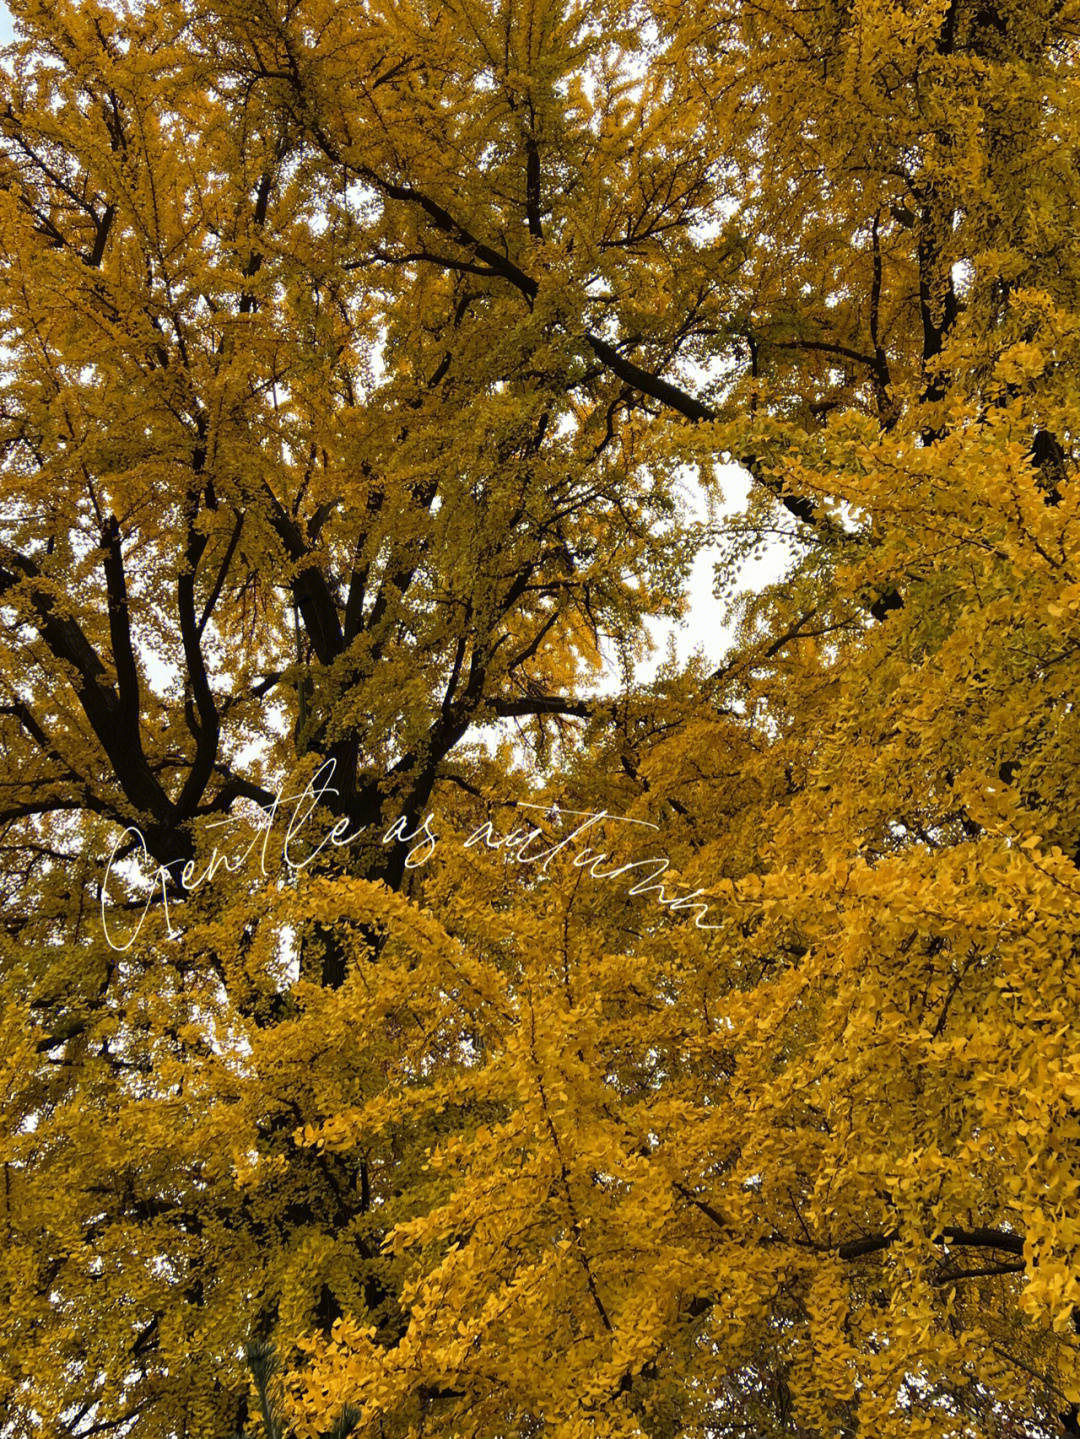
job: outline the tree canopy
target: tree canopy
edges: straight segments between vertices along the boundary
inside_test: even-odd
[[[1080,423],[1080,5],[1061,0],[311,0],[11,0],[17,36],[0,63],[0,1026],[3,1036],[0,1406],[5,1439],[345,1438],[760,1439],[1030,1439],[1080,1432],[1080,503],[1075,454]],[[710,544],[736,629],[730,646],[635,679],[649,620],[678,617],[691,564]],[[687,475],[718,505],[730,463],[752,477],[746,508],[707,525],[687,519]],[[743,593],[742,564],[779,535],[789,556],[782,578]]]

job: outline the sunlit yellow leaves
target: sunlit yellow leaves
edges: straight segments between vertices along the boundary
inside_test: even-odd
[[[1078,1388],[1080,497],[1071,449],[1079,429],[1075,16],[1035,0],[986,4],[593,3],[172,3],[130,11],[17,2],[24,38],[0,79],[0,294],[4,347],[0,749],[3,754],[0,1395],[14,1439],[76,1439],[115,1429],[139,1439],[218,1439],[265,1425],[241,1355],[253,1335],[274,1343],[283,1435],[323,1439],[355,1405],[363,1438],[707,1439],[720,1434],[1006,1439],[1051,1428]],[[705,532],[683,516],[678,486],[695,469],[715,497],[728,459],[748,466],[746,512],[713,516],[711,541],[733,628],[617,695],[590,693],[644,652],[648,618],[674,615]],[[204,875],[277,791],[275,840],[175,896],[172,931],[156,902],[129,950],[100,934],[102,853],[133,823],[162,870]],[[709,927],[602,871],[660,854],[669,888],[702,896]],[[604,831],[541,868],[523,858],[531,829],[556,846],[568,816],[606,811]],[[330,754],[336,779],[282,861],[291,805]],[[108,891],[119,928],[136,923],[148,879],[129,870]],[[746,593],[744,564],[777,540],[787,566]]]

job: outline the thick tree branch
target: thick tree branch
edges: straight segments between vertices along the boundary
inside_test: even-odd
[[[1022,1235],[990,1228],[967,1230],[949,1226],[935,1235],[933,1242],[951,1247],[968,1247],[989,1248],[1022,1256],[1025,1242]],[[883,1234],[864,1237],[846,1242],[836,1247],[837,1256],[845,1261],[882,1251],[901,1239],[899,1231],[894,1230]]]
[[[152,815],[159,827],[169,827],[174,810],[167,795],[151,771],[142,748],[136,712],[133,724],[130,702],[123,704],[115,688],[109,683],[104,664],[75,619],[59,617],[55,600],[34,561],[5,545],[0,548],[0,596],[10,596],[14,601],[17,588],[27,595],[34,624],[54,658],[76,671],[75,690],[91,727],[112,764],[114,772],[128,801],[138,810]]]

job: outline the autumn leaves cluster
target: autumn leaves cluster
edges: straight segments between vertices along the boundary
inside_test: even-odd
[[[12,0],[17,35],[0,72],[0,1024],[2,1044],[0,1402],[18,1439],[424,1436],[907,1436],[996,1439],[1080,1432],[1080,1044],[1078,1038],[1080,579],[1077,9],[1059,0],[668,5],[665,0],[166,1],[154,7]],[[709,904],[702,925],[577,864],[555,812],[630,819],[665,863],[664,891]],[[693,558],[709,543],[731,602],[732,642],[634,681],[649,618],[676,618]],[[273,806],[285,782],[309,789],[302,874],[223,863],[222,825]],[[751,476],[748,505],[705,526],[688,520],[680,486],[693,477],[718,506],[730,462]],[[553,854],[541,880],[468,838],[503,834],[508,813]],[[744,561],[780,538],[784,574],[739,594]],[[110,945],[99,920],[110,853],[109,915],[139,942]],[[407,843],[433,814],[441,841],[414,865]],[[142,843],[155,893],[123,880]],[[606,820],[612,865],[639,861]]]

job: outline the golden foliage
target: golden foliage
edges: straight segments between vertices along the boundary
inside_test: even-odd
[[[2,1204],[0,1399],[12,1439],[335,1436],[907,1436],[1003,1439],[1080,1432],[1080,710],[1080,578],[1077,8],[1060,0],[881,3],[462,0],[168,0],[152,7],[16,0],[17,37],[0,72],[0,303],[4,350],[0,564]],[[712,540],[738,629],[719,667],[669,661],[649,685],[630,678],[650,617],[677,617],[690,563]],[[708,528],[685,521],[678,485],[691,472],[718,502],[729,458],[752,475],[749,505]],[[741,563],[779,532],[788,544],[784,579],[735,595]],[[617,696],[589,693],[611,652],[627,673]],[[492,721],[518,722],[518,742],[481,743]]]

